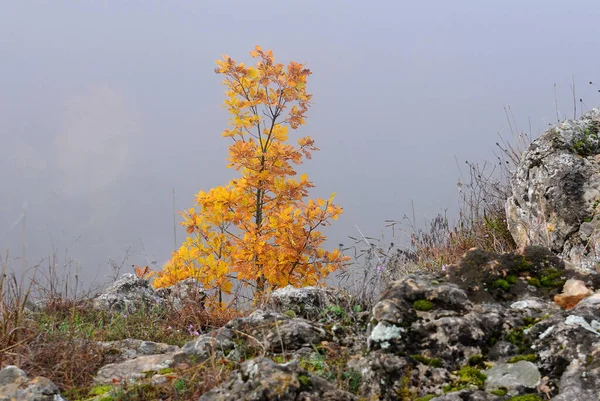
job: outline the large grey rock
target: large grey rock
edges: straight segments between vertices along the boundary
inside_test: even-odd
[[[312,400],[345,401],[357,400],[357,397],[347,392],[340,390],[324,379],[313,375],[302,369],[294,362],[286,364],[277,364],[268,358],[256,358],[243,363],[238,371],[232,373],[229,380],[201,396],[199,401],[307,401]]]
[[[425,275],[409,275],[398,281],[393,282],[373,309],[368,340],[370,349],[380,349],[395,353],[414,354],[429,353],[449,363],[446,367],[454,368],[456,364],[463,363],[473,354],[481,353],[479,347],[486,346],[492,335],[501,330],[503,325],[519,316],[517,311],[512,318],[507,310],[498,305],[490,304],[471,304],[464,291],[454,284],[440,283]],[[428,301],[431,310],[421,311],[415,302]]]
[[[131,313],[135,311],[140,307],[151,308],[163,305],[165,301],[157,295],[147,280],[142,279],[131,273],[126,273],[122,275],[100,295],[93,299],[93,304],[95,308],[125,313]]]
[[[9,365],[0,370],[0,400],[5,401],[19,400],[20,401],[66,401],[61,395],[58,386],[48,379],[40,376],[30,379],[27,376],[22,370],[15,366]]]
[[[181,352],[175,355],[176,362],[187,362],[200,363],[214,356],[226,356],[235,346],[234,342],[235,334],[231,329],[225,328],[221,328],[210,333],[201,335],[196,339],[187,343],[182,347]]]
[[[132,359],[144,355],[152,355],[170,353],[172,353],[180,350],[178,346],[136,339],[126,339],[124,340],[110,341],[98,343],[106,352],[115,355],[116,353],[121,360]]]
[[[282,352],[298,350],[304,347],[319,343],[327,338],[327,332],[317,325],[307,320],[294,318],[276,325],[266,336],[265,340],[268,345],[268,348],[276,352]]]
[[[519,361],[515,363],[505,363],[496,365],[483,373],[487,376],[486,383],[486,389],[491,390],[498,389],[503,387],[509,390],[514,390],[522,387],[530,389],[534,389],[540,384],[541,376],[539,371],[533,363],[526,361]]]
[[[291,318],[277,312],[259,310],[255,311],[247,317],[233,319],[225,325],[225,328],[233,330],[238,333],[244,333],[248,339],[254,341],[258,340],[264,348],[276,352],[280,352],[295,351],[307,346],[309,347],[331,337],[323,328],[321,324],[306,319],[296,318]]]
[[[518,245],[541,244],[549,247],[582,269],[590,271],[594,269],[596,256],[600,251],[600,159],[600,109],[594,109],[577,120],[569,120],[551,128],[532,143],[524,154],[512,180],[512,194],[507,201],[506,208],[508,225],[513,237]]]
[[[266,302],[265,308],[283,313],[289,311],[293,311],[296,316],[308,319],[317,319],[329,305],[337,305],[343,302],[341,293],[335,289],[311,286],[298,288],[289,285],[272,292]]]
[[[96,375],[95,380],[101,383],[107,384],[111,384],[115,382],[123,382],[134,383],[146,378],[149,372],[157,373],[163,369],[172,368],[175,364],[175,353],[165,353],[167,354],[147,355],[139,356],[135,358],[126,360],[122,362],[108,364],[99,369]]]

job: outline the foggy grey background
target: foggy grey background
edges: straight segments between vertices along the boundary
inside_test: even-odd
[[[228,140],[220,136],[227,123],[222,79],[213,72],[216,60],[226,53],[238,61],[253,62],[248,53],[257,45],[273,50],[277,62],[302,61],[314,72],[307,85],[314,101],[305,126],[295,133],[312,136],[321,151],[299,168],[317,184],[312,196],[327,197],[333,191],[345,214],[326,232],[330,246],[348,242],[347,235],[357,235],[355,224],[366,234],[380,235],[385,221],[412,214],[411,200],[419,223],[443,209],[457,213],[457,181],[465,171],[464,161],[492,160],[498,133],[511,137],[503,107],[510,105],[522,129],[537,135],[556,120],[554,86],[561,116],[573,114],[571,82],[575,81],[577,95],[589,108],[600,105],[600,94],[588,81],[600,80],[600,3],[596,1],[359,1],[309,0],[301,2],[271,1],[114,1],[106,2],[47,1],[4,1],[0,7],[0,250],[9,252],[12,267],[19,270],[24,212],[26,219],[26,259],[31,266],[55,250],[61,259],[71,259],[87,282],[107,279],[109,257],[119,261],[130,246],[132,255],[127,264],[165,263],[174,247],[172,193],[173,189],[177,212],[193,205],[194,193],[227,183],[236,173],[226,168]],[[185,236],[178,227],[178,244]]]

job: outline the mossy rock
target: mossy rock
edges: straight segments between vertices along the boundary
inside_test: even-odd
[[[479,249],[469,250],[458,264],[457,268],[451,270],[449,274],[449,280],[465,290],[471,301],[478,302],[511,302],[523,296],[531,293],[531,285],[537,288],[536,295],[549,299],[561,291],[567,276],[564,262],[548,249],[540,246],[528,246],[521,253],[513,252],[502,254],[497,254]]]

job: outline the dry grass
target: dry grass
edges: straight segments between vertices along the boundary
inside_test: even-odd
[[[510,131],[510,137],[506,139],[499,135],[500,139],[496,144],[498,151],[494,163],[487,162],[482,164],[466,162],[468,171],[465,179],[458,180],[459,204],[458,216],[452,221],[445,210],[423,225],[418,224],[414,213],[410,216],[406,215],[400,220],[386,220],[386,226],[391,232],[391,240],[385,240],[383,233],[380,238],[368,237],[358,230],[360,235],[348,237],[353,241],[350,246],[345,247],[341,245],[345,253],[354,259],[351,266],[338,274],[339,285],[349,292],[367,308],[373,305],[381,291],[392,281],[404,275],[418,271],[437,271],[457,262],[466,251],[474,247],[498,253],[515,251],[516,245],[508,228],[505,207],[505,203],[511,193],[510,180],[532,140],[532,135],[519,129],[511,109],[507,107],[505,111]],[[398,244],[397,238],[399,233],[410,239],[408,244]]]
[[[56,259],[48,258],[49,266],[41,272],[39,265],[31,269],[27,279],[18,280],[15,274],[9,270],[8,255],[2,259],[0,285],[0,368],[10,364],[20,366],[30,377],[43,376],[53,381],[69,399],[86,399],[90,389],[94,387],[94,376],[101,366],[115,361],[116,356],[99,342],[121,340],[131,338],[177,345],[181,346],[201,334],[222,326],[232,318],[246,314],[233,308],[220,308],[199,298],[188,298],[178,307],[168,303],[162,307],[149,309],[142,307],[129,314],[114,313],[95,309],[91,304],[91,292],[83,293],[78,290],[78,276],[62,272],[71,266],[58,267]],[[163,388],[162,392],[180,400],[197,399],[207,388],[219,383],[227,377],[232,367],[214,360],[210,363],[181,369],[182,379]],[[114,400],[145,400],[153,390],[135,387],[121,390],[121,395],[115,395]]]

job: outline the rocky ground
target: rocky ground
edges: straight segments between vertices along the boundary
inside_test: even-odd
[[[561,400],[599,401],[600,387],[600,276],[571,269],[549,251],[538,247],[529,247],[518,253],[497,255],[477,250],[469,251],[458,265],[449,266],[443,275],[409,275],[391,284],[371,311],[365,311],[340,291],[313,287],[297,289],[289,287],[276,291],[264,305],[247,316],[237,318],[180,346],[151,342],[141,338],[100,343],[101,348],[114,355],[114,361],[101,367],[95,377],[96,386],[72,399],[107,400],[177,399],[166,389],[181,386],[193,380],[204,380],[206,389],[200,400],[417,400],[421,401],[478,400]],[[126,274],[92,302],[93,307],[123,314],[145,305],[179,301],[197,288],[189,281],[168,290],[154,291],[145,280]],[[28,378],[26,373],[14,366],[6,366],[0,372],[0,400],[65,400],[57,385],[42,377]],[[213,387],[210,377],[190,374],[194,367],[203,366],[226,373],[219,384]],[[44,306],[38,304],[30,313],[34,314]]]

